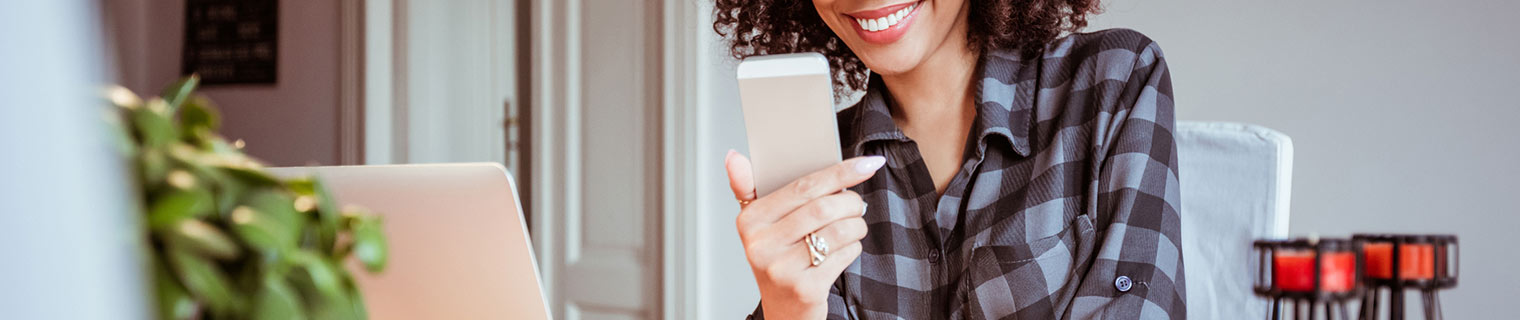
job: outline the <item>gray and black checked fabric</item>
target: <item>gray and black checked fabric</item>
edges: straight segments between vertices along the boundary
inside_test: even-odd
[[[963,165],[943,195],[938,195],[914,141],[905,136],[893,122],[889,111],[893,103],[880,79],[873,76],[866,96],[856,105],[837,113],[845,156],[882,155],[888,159],[888,167],[852,190],[861,193],[871,209],[866,218],[869,228],[861,257],[835,282],[829,301],[829,319],[1180,319],[1186,317],[1176,148],[1172,135],[1174,123],[1170,76],[1160,48],[1146,36],[1131,30],[1117,29],[1070,35],[1050,44],[1039,59],[1021,59],[1015,52],[990,52],[981,57],[977,113]]]

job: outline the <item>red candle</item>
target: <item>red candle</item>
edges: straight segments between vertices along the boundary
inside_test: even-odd
[[[1306,250],[1279,251],[1274,254],[1274,266],[1275,284],[1280,290],[1309,292],[1314,290],[1314,268],[1315,252]],[[1326,254],[1321,263],[1321,281],[1322,290],[1328,292],[1348,292],[1354,287],[1355,277],[1355,255],[1350,252],[1331,252]]]
[[[1400,256],[1399,267],[1401,279],[1432,279],[1434,272],[1434,253],[1433,246],[1429,244],[1402,244],[1400,248]],[[1384,243],[1368,243],[1363,246],[1365,257],[1365,272],[1368,277],[1379,279],[1392,279],[1392,262],[1393,243]]]

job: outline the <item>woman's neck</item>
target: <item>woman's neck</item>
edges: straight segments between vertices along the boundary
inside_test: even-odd
[[[978,56],[968,45],[964,36],[959,37],[951,36],[913,69],[895,75],[882,75],[882,79],[896,104],[892,110],[894,121],[912,136],[910,128],[923,127],[968,127],[975,115],[973,81]],[[950,33],[965,35],[964,24],[960,24]]]

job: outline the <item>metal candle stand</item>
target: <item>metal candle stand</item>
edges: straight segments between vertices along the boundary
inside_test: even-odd
[[[1364,252],[1359,259],[1377,263],[1364,266],[1362,282],[1367,287],[1358,319],[1366,320],[1378,318],[1381,293],[1386,288],[1389,293],[1389,320],[1404,320],[1405,304],[1405,289],[1416,289],[1420,291],[1423,299],[1425,319],[1443,319],[1439,298],[1437,290],[1455,287],[1457,280],[1457,271],[1459,250],[1456,235],[1379,235],[1359,234],[1353,236],[1353,240]],[[1370,257],[1386,255],[1386,258],[1374,259]],[[1387,253],[1380,252],[1386,248]],[[1406,267],[1415,270],[1410,272]]]
[[[1362,293],[1361,281],[1363,258],[1356,242],[1340,239],[1322,239],[1316,241],[1301,239],[1283,241],[1258,240],[1252,244],[1259,262],[1253,289],[1257,295],[1273,299],[1269,319],[1283,319],[1283,306],[1290,302],[1293,302],[1293,318],[1315,319],[1315,309],[1322,305],[1326,319],[1349,319],[1346,303],[1358,297]],[[1313,285],[1308,288],[1283,288],[1279,280],[1285,275],[1279,274],[1279,254],[1302,254],[1313,253]],[[1334,287],[1327,286],[1325,277],[1326,256],[1333,255],[1344,258],[1345,253],[1353,256],[1354,263],[1348,272],[1352,278],[1349,283],[1338,282]],[[1338,313],[1331,313],[1333,305]]]

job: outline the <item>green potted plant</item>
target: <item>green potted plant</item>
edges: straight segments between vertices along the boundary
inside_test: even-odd
[[[379,218],[358,207],[340,208],[319,180],[312,178],[282,179],[264,172],[260,163],[241,152],[241,141],[232,144],[216,134],[220,117],[206,98],[193,94],[199,79],[192,75],[166,88],[159,97],[144,100],[120,86],[108,89],[107,98],[116,108],[111,120],[116,123],[118,148],[131,162],[141,204],[143,235],[150,254],[153,287],[161,319],[361,319],[366,317],[362,297],[344,263],[353,256],[370,272],[380,272],[386,264],[387,249]]]

